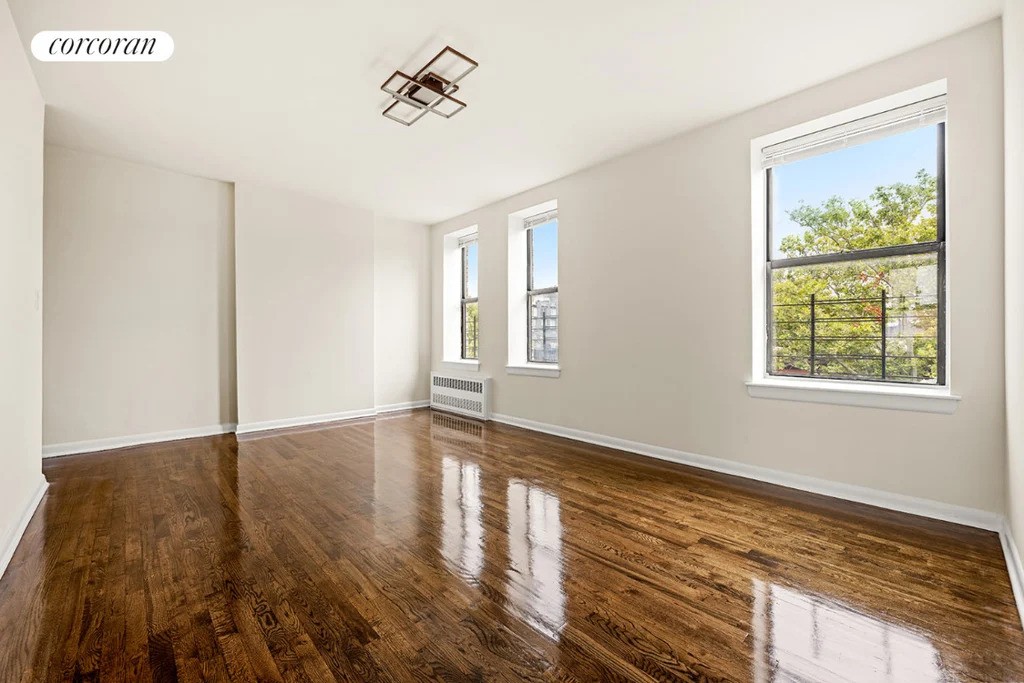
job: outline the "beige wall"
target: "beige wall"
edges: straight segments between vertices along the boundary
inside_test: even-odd
[[[494,410],[498,413],[790,472],[996,512],[1004,511],[1003,286],[1002,98],[1000,23],[992,22],[921,49],[447,221],[432,229],[432,364],[440,365],[442,234],[471,225],[479,225],[480,273],[481,373],[494,377]],[[948,159],[949,267],[953,390],[964,398],[953,416],[750,398],[744,386],[751,368],[750,142],[753,138],[943,78],[949,79]],[[558,200],[560,220],[560,346],[562,374],[558,379],[506,375],[506,251],[508,214],[553,198]],[[626,313],[648,326],[641,343],[625,330]]]
[[[1008,0],[1004,17],[1005,151],[1006,309],[1006,381],[1008,450],[1007,469],[1008,514],[1015,539],[1019,544],[1024,542],[1024,0]]]
[[[430,283],[429,232],[424,225],[376,216],[375,221],[374,246],[374,364],[375,404],[380,407],[425,400],[429,398],[430,349]]]
[[[235,190],[238,393],[239,425],[246,425],[372,409],[374,405],[374,216],[369,212],[275,188],[238,183]]]
[[[43,147],[43,104],[6,3],[0,3],[0,327],[0,573],[17,538],[18,526],[42,481],[40,462],[41,432],[41,328]]]
[[[45,304],[44,327],[44,444],[50,445],[209,427],[235,422],[234,383],[233,206],[231,185],[59,147],[46,146],[44,256]]]
[[[240,185],[236,199],[233,185],[48,145],[45,192],[44,443],[55,451],[84,442],[186,430],[209,430],[239,421],[250,424],[334,414],[426,399],[429,367],[429,231],[424,227],[272,188]],[[236,347],[236,295],[240,312]],[[375,364],[375,347],[386,362]]]

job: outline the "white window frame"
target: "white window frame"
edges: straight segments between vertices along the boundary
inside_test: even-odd
[[[474,225],[448,233],[443,236],[442,280],[442,367],[446,370],[477,372],[480,367],[480,359],[462,359],[462,318],[463,266],[462,247],[466,240],[476,237],[479,244],[479,235],[478,226]],[[478,357],[481,355],[478,340]]]
[[[528,285],[527,281],[528,267],[528,250],[526,220],[536,215],[558,210],[557,200],[551,200],[511,213],[508,218],[508,353],[507,374],[554,378],[560,377],[561,367],[561,355],[558,363],[536,363],[528,361]],[[560,324],[559,335],[560,343],[563,336]]]
[[[768,202],[765,171],[762,167],[762,148],[941,95],[947,93],[946,80],[941,80],[753,139],[750,148],[751,192],[751,252],[752,316],[751,372],[746,384],[750,397],[950,414],[955,411],[960,398],[952,392],[953,381],[951,358],[949,296],[946,300],[946,384],[942,386],[901,385],[826,379],[771,376],[767,373],[766,362],[767,329],[766,324],[766,271],[767,265],[766,214]],[[947,230],[946,243],[946,284],[948,292],[953,280],[953,240]]]

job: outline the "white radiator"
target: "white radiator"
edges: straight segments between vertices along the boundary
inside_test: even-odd
[[[489,420],[489,407],[490,378],[467,378],[463,376],[441,373],[431,373],[431,408],[455,413],[483,420]]]

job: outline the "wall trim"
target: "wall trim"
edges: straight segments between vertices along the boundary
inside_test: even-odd
[[[40,472],[40,480],[34,493],[24,510],[11,535],[6,539],[0,555],[0,579],[4,575],[26,530],[28,525],[42,500],[49,484]]]
[[[882,508],[997,532],[1003,531],[1003,516],[997,513],[853,485],[816,478],[720,458],[702,455],[534,421],[507,415],[491,413],[492,420],[517,427],[629,452],[725,474],[737,476],[840,499],[862,503]]]
[[[1023,627],[1024,625],[1024,566],[1014,540],[1008,520],[1004,519],[1000,534],[1000,538],[1009,576],[1014,598]]]
[[[345,411],[334,413],[308,416],[239,424],[235,430],[236,434],[243,434],[294,427],[312,425],[374,416],[377,412],[375,408],[365,408]]]
[[[223,434],[235,431],[235,423],[226,423],[201,427],[127,436],[45,445],[42,448],[42,457],[46,458],[116,449],[147,444]]]
[[[899,387],[879,385],[871,386],[865,382],[785,378],[766,378],[745,382],[750,397],[817,403],[945,414],[954,414],[960,401],[960,396],[952,394],[947,387],[930,388],[916,387]]]
[[[428,407],[430,403],[428,399],[408,402],[384,405],[375,407],[375,412],[377,415]]]
[[[42,449],[42,457],[47,458],[117,449],[140,445],[231,433],[241,434],[333,422],[428,407],[429,400],[414,401],[384,405],[371,409],[362,409],[329,414],[309,416],[243,424],[228,423],[195,428],[126,436],[44,445]]]

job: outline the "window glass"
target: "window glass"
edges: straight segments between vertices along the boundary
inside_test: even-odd
[[[895,135],[771,168],[772,203],[772,258],[781,258],[853,251],[863,249],[935,241],[936,235],[937,125]]]
[[[557,363],[558,359],[558,292],[529,296],[529,362]]]
[[[532,290],[558,286],[558,223],[557,218],[545,223],[529,229],[529,236],[532,246]]]
[[[472,302],[463,304],[463,359],[478,359],[478,337],[479,333],[478,322],[478,302]]]
[[[772,270],[773,317],[772,322],[772,370],[777,375],[935,383],[937,375],[938,339],[938,305],[937,256],[934,252],[869,260],[858,260]]]
[[[769,168],[766,175],[769,194],[768,323],[767,369],[772,375],[933,384],[944,384],[944,220],[942,215],[944,123],[923,127]]]
[[[464,247],[466,252],[465,257],[465,266],[466,270],[464,282],[465,282],[465,298],[478,298],[478,246],[477,242],[472,242]]]
[[[557,259],[558,221],[556,216],[551,219],[528,229],[528,331],[528,361],[540,363],[558,363],[558,278]]]

